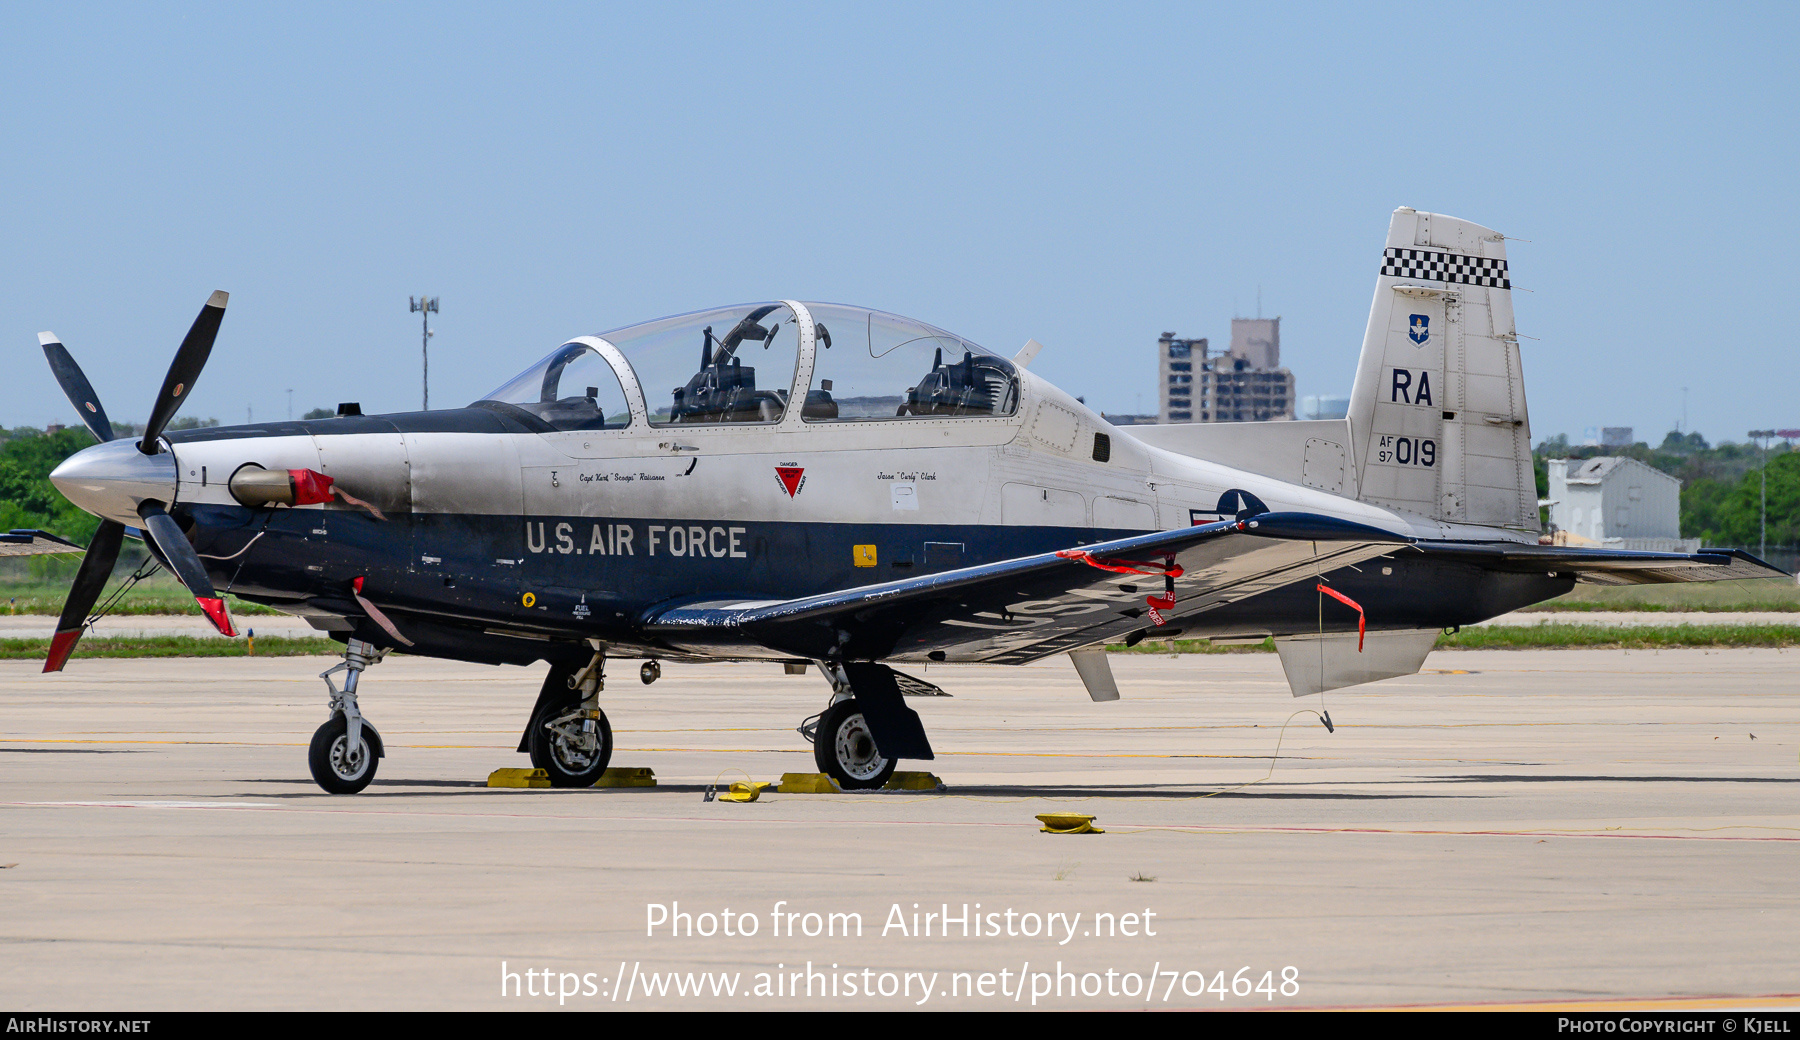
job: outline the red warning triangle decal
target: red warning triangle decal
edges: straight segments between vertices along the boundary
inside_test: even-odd
[[[804,467],[778,466],[776,472],[781,483],[791,498],[796,495],[803,481]]]

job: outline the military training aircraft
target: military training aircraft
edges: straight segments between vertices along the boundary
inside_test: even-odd
[[[573,339],[468,408],[376,415],[344,403],[334,418],[168,431],[213,346],[228,301],[215,292],[180,346],[140,439],[118,439],[88,381],[56,336],[40,336],[57,379],[100,443],[67,459],[50,477],[67,498],[102,519],[67,598],[45,671],[63,669],[129,536],[141,537],[225,635],[233,630],[220,590],[300,616],[346,646],[308,764],[327,792],[362,791],[384,754],[381,736],[359,710],[358,678],[389,652],[550,668],[518,747],[559,786],[591,785],[607,767],[614,741],[600,702],[607,658],[639,659],[646,684],[670,661],[763,660],[822,671],[832,691],[823,712],[802,724],[819,766],[847,790],[881,787],[901,760],[934,757],[921,718],[903,699],[943,691],[892,666],[916,661],[1021,664],[1066,653],[1095,702],[1119,697],[1103,645],[1173,637],[1274,640],[1294,696],[1418,672],[1439,633],[1562,594],[1576,585],[1735,579],[1782,573],[1743,552],[1655,553],[1542,545],[1504,236],[1466,221],[1404,208],[1393,213],[1346,419],[1118,427],[1029,371],[1035,340],[1010,359],[920,322],[865,308],[785,300],[703,311]],[[1,536],[0,553],[67,552],[71,545],[37,531]]]

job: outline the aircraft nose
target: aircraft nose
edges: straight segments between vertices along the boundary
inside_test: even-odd
[[[49,479],[66,498],[89,513],[133,526],[139,526],[138,505],[147,499],[166,503],[173,503],[177,488],[176,461],[172,453],[165,452],[148,457],[139,451],[135,440],[121,439],[87,448],[69,457],[52,471]]]

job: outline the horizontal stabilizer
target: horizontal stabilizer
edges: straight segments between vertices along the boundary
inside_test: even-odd
[[[1420,543],[1417,548],[1431,555],[1458,557],[1483,568],[1521,573],[1572,573],[1583,584],[1610,585],[1648,584],[1786,577],[1790,574],[1743,551],[1732,549],[1711,549],[1691,554],[1518,544]]]

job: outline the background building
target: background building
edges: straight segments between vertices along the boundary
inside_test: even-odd
[[[1207,339],[1182,339],[1173,332],[1164,332],[1159,341],[1159,389],[1161,402],[1157,421],[1165,423],[1291,420],[1295,417],[1295,377],[1279,364],[1279,317],[1271,319],[1232,319],[1232,348],[1216,357],[1209,354]]]
[[[1322,395],[1308,395],[1300,399],[1299,418],[1306,420],[1329,420],[1346,418],[1350,399],[1346,396]]]
[[[1193,394],[1197,363],[1205,364],[1208,353],[1208,340],[1204,338],[1194,339],[1179,339],[1174,332],[1164,332],[1159,340],[1159,387],[1160,405],[1157,419],[1158,423],[1184,423],[1196,421],[1193,405]]]
[[[1680,538],[1680,480],[1634,459],[1619,457],[1599,457],[1584,460],[1556,459],[1547,460],[1552,538],[1562,544],[1598,544],[1610,548],[1676,552],[1695,552],[1701,540]]]
[[[1253,369],[1266,371],[1279,369],[1279,317],[1269,319],[1257,318],[1251,319],[1233,318],[1230,356],[1248,362]]]
[[[1592,427],[1584,430],[1583,443],[1588,446],[1613,447],[1626,447],[1633,443],[1633,427]]]

